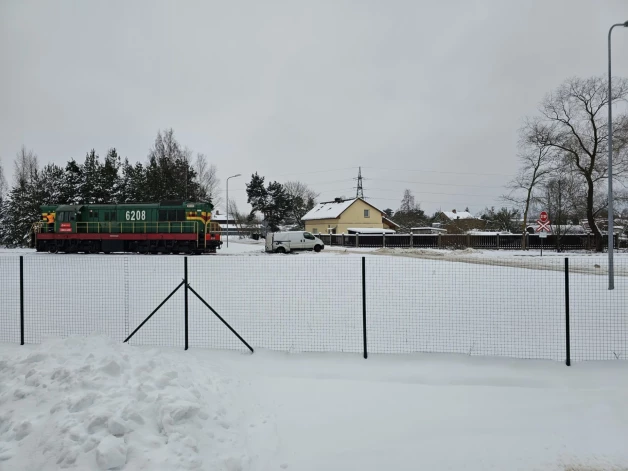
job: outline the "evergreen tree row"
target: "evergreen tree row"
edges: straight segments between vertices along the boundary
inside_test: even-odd
[[[23,147],[15,161],[14,183],[6,192],[0,191],[0,245],[11,246],[23,246],[27,243],[33,222],[41,220],[40,206],[50,204],[108,204],[150,202],[169,200],[211,201],[210,196],[198,180],[196,172],[191,162],[191,152],[181,147],[174,137],[174,132],[170,129],[158,134],[154,145],[150,150],[146,164],[131,164],[127,157],[123,162],[115,148],[110,149],[102,160],[94,149],[87,153],[84,162],[80,163],[72,159],[63,167],[50,163],[39,169],[37,156]]]

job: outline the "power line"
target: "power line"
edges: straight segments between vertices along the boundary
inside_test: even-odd
[[[504,188],[504,185],[479,185],[463,184],[443,183],[439,183],[425,182],[415,181],[395,180],[383,179],[379,179],[376,181],[390,182],[407,183],[427,185],[442,186],[449,186],[466,187],[489,188]]]
[[[367,168],[377,170],[401,171],[404,172],[420,172],[429,173],[452,174],[465,175],[488,176],[502,176],[511,177],[515,174],[487,173],[460,172],[443,171],[427,170],[422,169],[418,170],[414,169],[398,169],[375,167],[370,167],[366,166],[362,168]]]
[[[330,169],[313,171],[297,173],[290,173],[274,175],[277,177],[283,176],[298,175],[302,175],[320,173],[345,170],[353,170],[359,167],[347,167],[343,168],[335,169]]]

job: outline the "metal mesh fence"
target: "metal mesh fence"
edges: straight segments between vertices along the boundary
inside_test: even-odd
[[[19,266],[19,257],[12,257],[0,256],[0,342],[20,343],[20,289]]]
[[[368,351],[374,353],[440,352],[565,360],[566,351],[565,261],[563,256],[447,259],[428,259],[392,256],[366,256],[365,261],[365,299],[362,295],[362,257],[349,254],[258,255],[252,256],[188,257],[188,285],[253,347],[296,352],[363,352],[362,301],[366,302]],[[184,276],[184,256],[68,255],[39,254],[24,257],[24,333],[26,343],[40,342],[44,337],[103,334],[122,342],[182,283]],[[608,290],[606,257],[587,256],[569,258],[571,357],[574,361],[628,359],[628,259],[616,257],[615,291]],[[141,327],[129,342],[136,344],[175,347],[185,346],[183,286]],[[243,349],[247,348],[192,291],[188,291],[189,347]],[[0,256],[0,342],[20,342],[19,256]]]
[[[605,360],[628,359],[628,260],[622,257],[615,257],[615,290],[608,290],[608,267],[606,258],[592,257],[575,257],[569,259],[570,270],[570,312],[572,356],[574,360]]]
[[[38,343],[48,336],[90,335],[100,333],[121,341],[125,339],[126,309],[124,296],[125,280],[123,273],[124,257],[110,256],[106,257],[86,255],[78,256],[47,256],[24,256],[25,343]]]
[[[301,352],[306,351],[362,352],[362,311],[361,260],[357,257],[324,258],[315,256],[276,255],[277,256],[193,258],[189,259],[190,286],[213,308],[252,346],[276,350]],[[190,311],[190,346],[221,348],[245,348],[237,338],[193,295]]]
[[[549,260],[545,269],[535,269],[535,263],[523,264],[516,268],[490,263],[466,263],[435,260],[420,260],[398,257],[370,257],[366,260],[367,284],[367,318],[369,350],[375,353],[450,352],[474,355],[488,355],[563,360],[565,356],[564,274],[560,264],[562,260]],[[534,301],[535,297],[543,301],[544,307],[539,310]]]

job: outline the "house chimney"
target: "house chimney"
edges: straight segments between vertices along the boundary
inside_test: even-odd
[[[334,201],[337,203],[342,203],[343,199],[342,201],[342,198],[336,197]]]
[[[455,215],[456,213],[456,209],[453,209],[452,211]]]

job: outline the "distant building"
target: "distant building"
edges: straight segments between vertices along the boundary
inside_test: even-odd
[[[471,230],[485,230],[487,223],[487,221],[476,217],[467,211],[458,211],[455,208],[451,211],[444,211],[437,214],[435,220],[440,223],[440,227],[447,230],[447,234],[463,234]]]
[[[217,209],[212,215],[212,221],[218,223],[221,228],[221,234],[225,235],[228,231],[229,236],[236,235],[240,235],[240,231],[234,219],[230,213],[228,221],[226,214],[222,214]]]
[[[332,201],[319,203],[302,218],[305,224],[305,230],[315,234],[382,233],[394,233],[399,227],[394,221],[390,220],[384,212],[361,198],[347,199],[336,198]]]
[[[432,226],[426,226],[424,227],[415,227],[411,228],[411,233],[414,234],[446,234],[447,230],[440,227]]]

